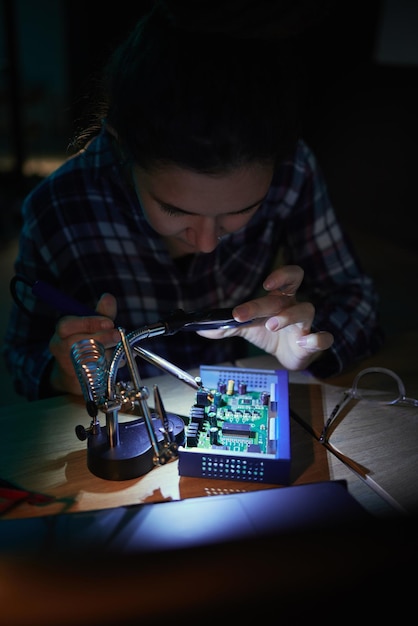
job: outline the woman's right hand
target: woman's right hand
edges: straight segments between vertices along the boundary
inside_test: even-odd
[[[70,393],[76,395],[82,395],[82,390],[71,359],[71,349],[74,343],[83,339],[93,338],[100,343],[110,352],[120,340],[120,334],[113,324],[117,314],[117,301],[113,295],[106,293],[101,296],[96,308],[97,316],[80,317],[76,316],[66,316],[61,318],[56,325],[55,333],[49,342],[49,349],[54,358],[54,362],[50,377],[50,384],[53,389],[59,392]]]

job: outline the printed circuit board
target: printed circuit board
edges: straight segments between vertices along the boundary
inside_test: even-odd
[[[288,373],[284,370],[263,370],[201,366],[200,371],[203,388],[196,393],[196,402],[191,408],[186,433],[185,446],[179,449],[179,471],[181,475],[202,476],[263,482],[287,483],[290,464],[290,435],[288,393]]]

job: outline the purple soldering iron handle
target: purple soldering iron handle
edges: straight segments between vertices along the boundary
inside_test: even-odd
[[[168,334],[173,334],[179,330],[186,331],[192,331],[222,328],[228,328],[250,324],[253,320],[245,322],[237,322],[232,316],[232,309],[215,309],[204,311],[186,313],[180,309],[180,322],[177,327],[171,323],[176,319],[175,315],[167,321],[162,323],[167,325]],[[37,280],[32,287],[32,293],[63,314],[68,315],[88,316],[101,315],[88,307],[68,296],[44,281]]]
[[[100,315],[100,314],[60,291],[49,284],[41,280],[37,280],[32,287],[32,293],[37,297],[43,300],[47,304],[59,312],[65,315],[90,316]]]
[[[30,315],[29,311],[24,307],[18,296],[16,286],[20,281],[30,287],[33,295],[43,301],[49,306],[58,312],[64,315],[87,316],[95,316],[101,314],[69,296],[45,281],[37,280],[33,283],[25,277],[17,275],[11,279],[10,287],[12,296],[21,309]],[[173,334],[179,331],[194,331],[221,328],[229,328],[246,324],[250,324],[253,320],[245,322],[237,322],[232,316],[232,309],[214,309],[199,311],[186,312],[180,309],[171,314],[166,321],[160,323],[166,326],[167,334]]]

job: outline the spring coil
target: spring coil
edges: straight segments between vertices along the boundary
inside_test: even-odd
[[[86,402],[93,402],[99,406],[105,401],[107,388],[108,374],[108,366],[104,345],[90,338],[81,340],[73,344],[71,351],[71,359],[81,387]]]

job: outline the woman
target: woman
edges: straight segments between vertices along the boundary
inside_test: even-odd
[[[179,20],[163,3],[157,3],[114,54],[105,70],[105,100],[99,114],[100,124],[93,128],[81,149],[33,190],[23,204],[23,224],[15,270],[29,280],[44,280],[97,311],[97,316],[58,316],[34,299],[26,304],[30,317],[13,307],[3,351],[18,392],[31,400],[65,392],[82,393],[70,357],[71,345],[82,338],[93,337],[111,351],[121,338],[116,325],[131,331],[167,317],[172,311],[230,307],[237,322],[254,321],[233,329],[178,334],[150,339],[142,345],[184,369],[233,360],[246,354],[249,344],[274,355],[288,370],[308,369],[319,378],[333,375],[377,350],[383,341],[377,314],[378,299],[372,281],[363,271],[337,219],[315,156],[300,136],[294,70],[287,54],[288,45],[277,39],[228,31],[225,21],[219,30]],[[142,377],[162,373],[158,369],[142,360],[139,366]]]

